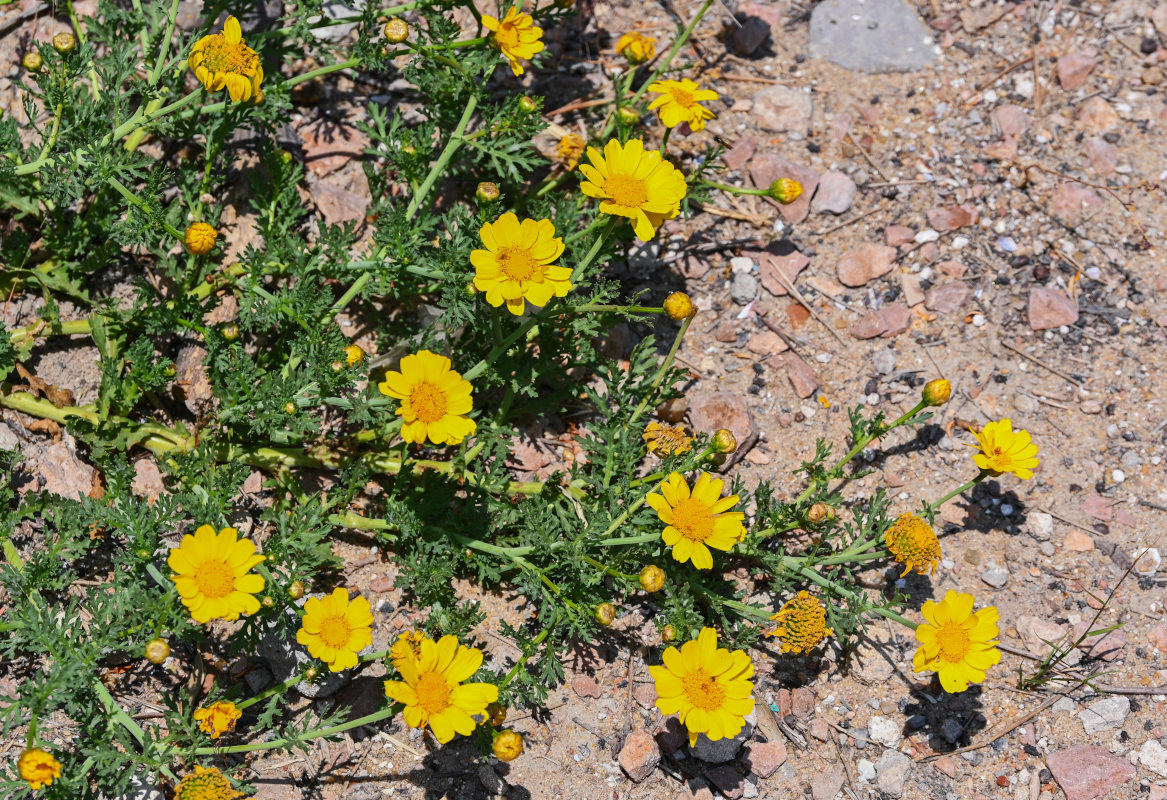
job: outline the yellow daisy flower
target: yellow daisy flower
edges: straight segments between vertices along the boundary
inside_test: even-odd
[[[415,659],[420,658],[422,641],[427,638],[423,631],[417,630],[401,634],[395,641],[390,650],[390,660],[396,666],[401,662],[411,657]]]
[[[919,574],[931,574],[942,555],[937,536],[931,526],[924,520],[912,513],[904,513],[885,532],[885,543],[895,559],[905,566],[901,578],[913,569]]]
[[[684,477],[675,471],[660,486],[661,494],[651,493],[647,495],[647,502],[657,513],[666,526],[662,534],[663,541],[671,548],[674,559],[682,563],[690,560],[697,569],[710,569],[714,565],[709,548],[727,551],[745,537],[744,512],[727,512],[740,500],[736,494],[721,498],[724,481],[712,478],[708,473],[700,472],[691,492]]]
[[[660,118],[665,127],[672,128],[684,122],[688,123],[691,130],[699,131],[705,128],[706,120],[715,118],[715,114],[699,104],[703,101],[716,100],[719,96],[717,92],[699,88],[698,84],[688,79],[676,80],[662,80],[654,82],[648,87],[648,91],[659,94],[649,106],[649,110],[658,110]]]
[[[564,164],[568,171],[574,170],[586,147],[586,139],[574,133],[566,133],[559,141],[556,148],[556,155]]]
[[[174,573],[171,577],[175,584],[182,602],[188,609],[196,622],[205,623],[213,619],[237,620],[241,615],[252,615],[260,609],[260,602],[253,596],[264,591],[265,581],[262,576],[250,573],[251,569],[264,560],[265,556],[255,553],[255,544],[247,539],[239,539],[236,528],[227,527],[216,533],[210,525],[203,525],[192,535],[186,534],[178,547],[169,551],[168,564]]]
[[[196,765],[193,772],[183,777],[174,789],[174,800],[236,800],[244,795],[240,792],[234,789],[228,779],[216,768],[206,768]]]
[[[309,598],[305,603],[301,626],[297,633],[297,642],[307,647],[310,655],[327,663],[332,673],[355,667],[358,663],[358,653],[372,644],[371,627],[373,620],[370,604],[366,598],[358,596],[350,601],[348,590],[344,588],[336,588],[332,594],[323,598]]]
[[[460,645],[454,635],[447,635],[436,643],[427,637],[420,642],[420,655],[415,658],[411,656],[396,665],[402,681],[385,681],[385,692],[390,699],[405,705],[403,716],[409,726],[419,728],[428,725],[439,742],[443,744],[453,739],[455,734],[470,735],[476,727],[475,716],[485,715],[487,706],[498,699],[498,686],[486,683],[463,683],[477,672],[483,661],[481,650]]]
[[[210,706],[196,710],[193,715],[194,720],[200,723],[199,728],[213,739],[234,730],[236,722],[242,716],[242,712],[232,703],[228,701],[218,701]]]
[[[687,194],[687,185],[683,174],[655,150],[645,150],[641,139],[631,139],[623,146],[614,138],[606,144],[602,155],[596,148],[589,147],[587,151],[590,164],[580,164],[579,169],[585,179],[581,187],[584,194],[601,201],[600,212],[625,217],[631,220],[637,237],[644,241],[650,241],[663,220],[676,217],[680,210],[680,203]]]
[[[785,603],[776,615],[770,618],[779,624],[776,629],[767,633],[768,636],[775,636],[781,638],[781,649],[783,653],[792,652],[797,655],[812,650],[828,637],[833,634],[833,630],[826,625],[826,610],[820,600],[805,591],[800,591],[795,597]]]
[[[18,769],[21,779],[27,782],[30,788],[35,791],[52,784],[61,774],[61,764],[53,755],[40,748],[30,747],[22,752],[18,760]]]
[[[1011,419],[1006,418],[999,421],[987,423],[980,432],[974,432],[978,445],[981,452],[973,455],[974,461],[979,468],[988,470],[994,477],[1009,471],[1022,479],[1030,479],[1033,475],[1032,468],[1038,466],[1038,447],[1031,442],[1030,434],[1024,430],[1013,431]]]
[[[535,26],[533,17],[516,7],[512,7],[501,21],[490,15],[482,14],[481,18],[483,26],[492,32],[491,38],[494,44],[508,60],[514,76],[520,76],[525,72],[519,59],[530,60],[545,48],[541,39],[543,32],[541,28]]]
[[[570,280],[572,269],[552,264],[564,251],[563,239],[556,237],[554,225],[547,219],[537,220],[525,219],[520,222],[515,214],[508,211],[492,223],[485,223],[479,232],[485,249],[472,250],[471,261],[476,270],[474,287],[484,293],[488,303],[495,307],[505,304],[511,313],[517,315],[524,313],[527,301],[536,306],[544,306],[554,297],[564,297],[572,287]]]
[[[689,435],[683,426],[669,426],[653,421],[648,424],[642,436],[649,452],[662,456],[682,454],[690,450],[693,437]]]
[[[973,613],[974,599],[972,595],[949,590],[940,604],[928,600],[921,610],[926,622],[916,629],[916,638],[921,643],[913,658],[914,672],[933,671],[938,672],[941,685],[947,692],[956,693],[966,690],[970,683],[981,683],[985,677],[985,671],[999,662],[1001,657],[1000,651],[996,649],[999,613],[995,607],[988,607]]]
[[[232,101],[244,101],[261,95],[260,85],[263,79],[263,70],[258,54],[243,42],[240,25],[233,15],[225,21],[222,33],[204,36],[192,48],[188,61],[189,66],[207,91],[217,91],[226,88]]]
[[[658,696],[656,707],[665,715],[676,713],[689,732],[690,746],[694,745],[702,732],[712,741],[735,737],[744,726],[744,717],[754,710],[753,683],[748,680],[755,672],[746,652],[717,648],[717,634],[712,628],[704,628],[697,639],[686,643],[679,649],[669,646],[662,655],[663,665],[649,667]]]
[[[637,65],[651,60],[656,54],[654,37],[647,36],[635,31],[631,31],[621,36],[616,45],[616,51],[622,55],[630,64]]]
[[[387,371],[384,382],[377,385],[382,394],[403,401],[396,413],[404,419],[402,435],[407,443],[424,443],[426,439],[435,444],[457,445],[476,431],[476,423],[466,415],[473,409],[472,385],[451,368],[451,360],[427,350],[405,356],[400,362],[400,371]]]

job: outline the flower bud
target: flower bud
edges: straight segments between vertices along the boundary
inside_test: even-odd
[[[819,502],[812,505],[807,514],[807,520],[814,525],[822,522],[831,516],[831,508],[825,503]]]
[[[950,382],[945,379],[936,379],[927,383],[922,390],[922,399],[929,406],[937,407],[943,405],[950,399],[952,388]]]
[[[771,183],[767,195],[781,204],[786,205],[793,203],[800,197],[803,192],[803,187],[798,181],[790,178],[781,178]]]
[[[214,248],[217,237],[217,231],[210,225],[204,222],[198,222],[189,226],[184,233],[184,242],[188,252],[197,255],[204,255],[208,253]]]
[[[240,330],[237,324],[232,323],[223,326],[221,330],[221,334],[224,339],[228,341],[234,341],[238,339],[240,334]]]
[[[344,348],[346,363],[350,366],[356,366],[363,362],[365,358],[365,352],[359,345],[351,344]]]
[[[601,603],[596,606],[594,612],[594,616],[596,620],[600,625],[607,626],[611,625],[615,619],[617,613],[615,607],[610,603]]]
[[[514,731],[501,731],[495,739],[492,748],[493,753],[500,761],[507,762],[514,760],[524,752],[524,742],[522,736]]]
[[[144,656],[149,662],[159,665],[163,664],[170,655],[170,647],[167,641],[161,638],[154,638],[145,645],[144,652]]]
[[[285,404],[284,409],[285,413],[290,414],[294,414],[297,410],[297,405],[293,402],[290,401]]]
[[[305,584],[300,580],[293,580],[288,588],[288,595],[293,600],[299,600],[305,595]]]
[[[646,565],[639,574],[639,584],[644,591],[651,593],[657,592],[663,588],[666,578],[665,572],[659,567],[655,565]]]
[[[492,702],[487,706],[486,711],[487,716],[491,725],[498,727],[505,723],[507,716],[507,710],[505,706],[497,702]]]
[[[25,69],[30,72],[36,72],[40,70],[43,65],[43,57],[38,52],[33,51],[25,54],[22,60],[22,64]]]
[[[662,640],[667,643],[676,639],[676,629],[674,625],[670,624],[666,624],[662,629],[661,634]]]
[[[319,676],[319,671],[315,666],[309,667],[304,671],[304,679],[308,681],[312,681],[316,680]]]
[[[395,17],[389,20],[384,27],[384,34],[386,39],[391,43],[396,44],[404,42],[408,37],[410,31],[408,23],[404,20]]]
[[[283,164],[290,164],[294,159],[294,154],[286,149],[280,149],[278,152],[278,157]]]
[[[711,442],[715,452],[721,454],[731,454],[735,452],[737,448],[737,440],[733,433],[725,428],[715,431]]]
[[[345,365],[340,361],[333,361],[330,366],[333,372],[339,372],[343,369]]]
[[[480,182],[477,187],[476,192],[476,198],[479,204],[488,204],[498,201],[500,197],[500,190],[496,183],[490,182]]]
[[[634,108],[627,106],[621,106],[617,112],[617,116],[620,122],[627,126],[634,126],[638,124],[640,120],[640,115]]]
[[[261,605],[265,608],[272,608],[274,605],[274,599],[269,595],[264,595],[261,601]]]
[[[695,309],[689,295],[683,292],[674,292],[668,295],[664,303],[664,309],[667,315],[673,320],[680,321],[689,318],[695,313]]]
[[[402,153],[408,156],[416,155],[417,152],[416,147],[411,144],[405,144],[400,148]]]
[[[152,553],[150,550],[144,548],[137,550],[137,555],[139,559],[143,560],[147,560],[151,557]]]
[[[76,37],[71,33],[63,32],[55,35],[52,39],[52,45],[57,52],[63,55],[73,52],[76,48]]]
[[[529,114],[536,113],[539,109],[539,102],[534,98],[524,95],[519,99],[518,104],[521,110]]]

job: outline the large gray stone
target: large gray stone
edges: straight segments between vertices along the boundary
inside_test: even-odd
[[[905,0],[868,0],[860,4],[853,0],[823,0],[813,11],[810,24],[810,54],[814,57],[822,57],[848,69],[870,73],[916,71],[929,66],[935,59],[933,39],[929,30]]]
[[[877,785],[878,789],[886,796],[897,798],[901,797],[904,791],[904,786],[912,766],[912,760],[905,754],[896,750],[888,749],[875,765],[878,774]]]
[[[692,748],[692,752],[695,757],[708,763],[722,763],[732,760],[745,742],[749,740],[755,729],[757,720],[756,711],[752,711],[744,720],[745,724],[737,736],[713,741],[704,734],[700,734],[696,743]]]

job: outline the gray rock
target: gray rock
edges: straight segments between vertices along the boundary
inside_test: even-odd
[[[984,756],[981,750],[976,750],[974,751],[968,751],[961,753],[961,757],[974,767],[979,765],[984,760]]]
[[[331,20],[359,17],[366,4],[366,0],[353,0],[349,2],[324,2],[321,8],[326,19]],[[358,27],[356,22],[311,29],[314,38],[325,41],[338,42]],[[309,23],[319,22],[319,17],[314,16],[309,18]]]
[[[1125,696],[1113,696],[1096,701],[1084,709],[1078,714],[1087,735],[1092,735],[1096,733],[1121,726],[1130,713],[1131,708],[1129,698]]]
[[[890,350],[880,350],[871,357],[872,363],[877,372],[883,375],[889,375],[894,371],[896,364],[896,357],[894,352]]]
[[[743,272],[734,273],[731,284],[731,296],[734,302],[740,305],[745,305],[756,298],[758,290],[758,280],[751,274]]]
[[[845,213],[851,206],[857,194],[856,184],[844,173],[833,170],[824,174],[820,180],[811,205],[812,209],[816,212],[829,212],[837,215]]]
[[[498,775],[490,765],[486,764],[481,764],[478,769],[478,775],[479,781],[485,789],[493,795],[503,795],[508,788],[508,784]]]
[[[867,0],[863,4],[850,0],[825,0],[815,7],[810,20],[810,53],[812,57],[825,58],[845,68],[869,73],[917,71],[928,66],[935,60],[933,39],[929,30],[914,12],[911,5],[901,0]]]
[[[299,617],[290,607],[282,617],[268,623],[262,634],[256,653],[268,663],[274,682],[281,683],[303,672],[308,666],[316,666],[320,671],[320,676],[316,682],[302,681],[294,686],[302,696],[312,698],[327,698],[334,694],[351,680],[352,670],[336,673],[332,672],[311,657],[306,648],[296,642],[296,631],[299,626]],[[305,599],[297,602],[302,605]],[[314,594],[316,598],[323,594]]]
[[[963,725],[956,719],[952,717],[947,717],[940,726],[940,734],[943,739],[950,743],[954,743],[958,741],[963,733]]]
[[[906,780],[911,769],[912,761],[908,756],[898,750],[888,749],[875,765],[878,774],[877,787],[882,793],[893,798],[902,797]]]
[[[860,759],[856,765],[857,772],[862,779],[869,782],[875,779],[877,772],[875,765],[870,761],[866,759]]]
[[[1071,698],[1063,697],[1054,703],[1051,708],[1056,713],[1073,713],[1076,707],[1075,703]]]
[[[708,763],[723,763],[731,760],[735,757],[742,746],[752,736],[758,719],[754,710],[745,718],[745,723],[738,735],[732,738],[724,738],[713,742],[704,734],[700,734],[696,743],[692,748],[692,754],[697,758]]]
[[[734,48],[740,55],[748,56],[755,52],[770,35],[770,24],[759,17],[747,16],[739,21],[739,25],[735,27],[730,37],[730,41]]]
[[[9,427],[0,421],[0,450],[15,451],[19,449],[19,440]]]
[[[1054,529],[1053,522],[1053,517],[1049,514],[1042,512],[1031,512],[1027,517],[1026,524],[1027,532],[1034,538],[1039,541],[1048,541],[1052,535]]]
[[[1167,777],[1167,751],[1159,741],[1151,739],[1145,742],[1139,751],[1130,753],[1130,760],[1134,763],[1140,763],[1145,767],[1163,777]]]
[[[1008,570],[994,562],[990,562],[982,573],[981,576],[982,581],[995,588],[1001,588],[1007,583],[1009,576]]]
[[[869,739],[889,747],[895,747],[902,737],[900,727],[894,720],[880,716],[872,716],[868,721]]]

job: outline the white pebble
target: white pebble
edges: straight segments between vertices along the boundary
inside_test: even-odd
[[[974,314],[972,321],[972,324],[977,327],[980,327],[984,325],[986,320],[982,314]]]
[[[1122,470],[1118,469],[1113,469],[1111,476],[1114,483],[1121,483],[1125,481],[1125,474]]]
[[[879,403],[880,398],[877,393],[871,393],[866,396],[866,402],[870,405],[875,405]]]
[[[937,241],[940,237],[940,233],[932,229],[924,229],[917,233],[914,238],[916,242],[922,244],[924,243]]]
[[[962,249],[969,244],[969,238],[962,236],[957,236],[952,240],[951,247],[954,249]]]
[[[1101,270],[1097,267],[1089,267],[1084,271],[1087,277],[1093,280],[1098,280],[1101,275]]]

